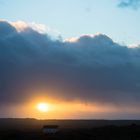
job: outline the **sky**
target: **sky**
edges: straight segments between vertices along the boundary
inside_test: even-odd
[[[0,117],[13,117],[47,119],[139,119],[140,115],[139,107],[140,105],[140,73],[140,40],[139,38],[140,34],[139,29],[140,21],[139,17],[140,11],[140,0],[76,0],[35,0],[7,0],[5,1],[1,0],[0,3],[0,64]],[[47,103],[48,108],[48,112],[40,112],[37,108],[38,103]]]
[[[139,39],[140,33],[139,31],[140,19],[139,17],[140,11],[137,5],[139,5],[139,0],[82,0],[34,0],[1,0],[0,7],[0,17],[9,21],[20,21],[18,20],[29,22],[34,22],[40,24],[44,24],[53,30],[56,34],[60,35],[64,38],[67,38],[79,36],[82,34],[88,34],[103,33],[109,36],[114,40],[120,43],[124,44],[138,44],[140,43]]]

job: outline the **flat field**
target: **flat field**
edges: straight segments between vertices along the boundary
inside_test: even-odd
[[[0,119],[0,140],[140,140],[140,121],[138,120],[46,120],[26,119]],[[45,135],[42,133],[42,129],[43,125],[58,125],[59,127],[59,132],[55,134],[51,135]]]

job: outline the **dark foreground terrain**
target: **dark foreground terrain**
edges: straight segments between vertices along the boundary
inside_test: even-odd
[[[110,121],[104,120],[45,120],[25,119],[0,119],[0,140],[140,140],[140,121],[128,120],[114,120]],[[43,134],[42,129],[43,125],[59,125],[59,132],[55,134],[51,135],[45,135]]]

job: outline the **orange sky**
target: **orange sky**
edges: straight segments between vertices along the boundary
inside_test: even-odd
[[[139,112],[137,108],[123,107],[119,108],[118,106],[104,104],[94,103],[87,103],[79,101],[66,101],[54,99],[49,98],[45,100],[44,96],[43,98],[36,97],[38,98],[34,98],[28,102],[27,102],[23,104],[7,106],[9,111],[8,113],[10,117],[17,118],[15,117],[27,118],[46,119],[103,119],[112,118],[117,119],[119,115],[124,113],[126,114],[130,113],[135,114]],[[48,106],[48,111],[46,112],[42,112],[38,110],[37,105],[40,103],[46,103]],[[115,115],[117,114],[118,116]]]

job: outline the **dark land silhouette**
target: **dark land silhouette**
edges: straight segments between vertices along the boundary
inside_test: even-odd
[[[0,140],[140,140],[140,120],[46,120],[26,119],[0,119]],[[59,131],[55,134],[45,135],[42,131],[42,129],[44,125],[58,125],[59,127]]]

